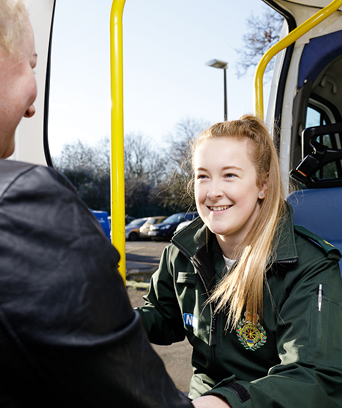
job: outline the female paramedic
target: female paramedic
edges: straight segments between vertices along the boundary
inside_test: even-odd
[[[0,278],[0,407],[95,407],[188,408],[192,406],[188,399],[176,389],[159,358],[152,349],[146,337],[137,312],[132,310],[121,278],[117,270],[119,255],[104,234],[101,227],[64,177],[52,169],[35,165],[6,160],[13,152],[15,128],[23,117],[30,118],[35,114],[36,83],[33,70],[37,60],[32,29],[23,2],[19,0],[0,0]]]
[[[164,345],[183,340],[186,335],[193,348],[192,362],[193,370],[189,395],[195,407],[269,408],[328,407],[342,407],[342,285],[338,263],[340,256],[339,251],[319,237],[302,227],[293,225],[291,208],[284,199],[276,150],[263,123],[254,116],[246,115],[237,120],[214,125],[202,133],[193,146],[194,191],[197,208],[200,217],[174,235],[169,246],[165,248],[159,268],[152,278],[149,292],[145,299],[145,305],[139,309],[145,327],[151,342]]]

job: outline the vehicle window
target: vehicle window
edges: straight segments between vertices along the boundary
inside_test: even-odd
[[[163,223],[174,223],[178,222],[183,218],[184,214],[174,214],[172,215],[163,221]]]
[[[327,123],[326,117],[327,119],[327,117],[324,111],[318,110],[314,107],[309,105],[308,110],[307,108],[306,123],[306,127],[310,127],[326,125]]]
[[[132,221],[126,226],[132,227],[133,226],[141,226],[142,224],[146,222],[146,220],[136,219]]]
[[[306,128],[328,125],[332,123],[336,123],[334,116],[328,107],[325,106],[321,103],[316,103],[313,101],[308,106],[306,118]],[[341,178],[341,161],[338,160],[327,164],[316,173],[317,180]],[[336,150],[341,148],[341,138],[340,134],[324,134],[316,137],[315,141],[328,148]],[[312,149],[313,148],[306,143],[307,148],[304,149],[304,155],[310,154]]]

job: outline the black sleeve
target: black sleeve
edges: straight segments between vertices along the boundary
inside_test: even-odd
[[[50,168],[13,163],[0,165],[0,255],[0,358],[10,384],[15,380],[15,390],[25,398],[26,406],[31,396],[46,406],[55,406],[114,407],[192,407],[189,401],[177,390],[166,372],[162,362],[152,349],[145,335],[137,313],[132,310],[123,282],[117,270],[119,255],[104,234],[101,227],[64,177]],[[0,387],[0,400],[6,391],[6,380]]]

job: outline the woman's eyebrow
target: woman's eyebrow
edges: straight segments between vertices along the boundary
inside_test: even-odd
[[[236,166],[224,166],[221,170],[225,171],[226,170],[234,170],[243,171],[243,169]],[[202,167],[199,167],[194,170],[198,171],[208,171],[207,169]]]
[[[243,169],[236,166],[226,166],[221,169],[223,170],[233,170],[231,169],[236,170],[243,171]]]

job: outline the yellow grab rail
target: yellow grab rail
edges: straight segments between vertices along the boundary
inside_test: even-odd
[[[263,76],[266,68],[270,60],[279,52],[293,43],[298,39],[333,13],[342,6],[342,0],[333,0],[330,4],[319,11],[291,32],[285,37],[267,51],[261,59],[257,67],[255,77],[255,115],[263,119]]]
[[[111,118],[111,221],[111,225],[112,242],[120,254],[119,272],[125,283],[126,277],[125,238],[125,195],[124,172],[124,140],[123,95],[123,51],[122,28],[122,19],[124,6],[126,0],[113,0],[110,21],[110,41],[111,83],[111,97],[112,101]]]

